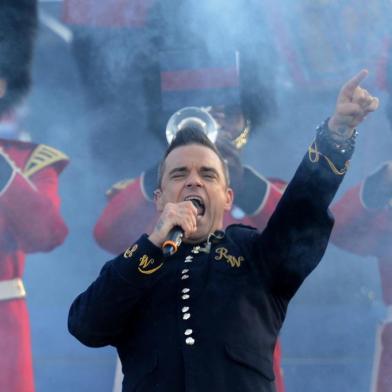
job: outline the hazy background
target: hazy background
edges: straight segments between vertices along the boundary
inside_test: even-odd
[[[62,213],[71,231],[63,246],[48,254],[28,255],[25,277],[31,321],[36,392],[111,391],[115,365],[114,348],[92,349],[83,346],[68,334],[66,325],[68,309],[72,301],[97,275],[102,265],[111,255],[100,249],[92,237],[93,227],[105,204],[105,191],[114,183],[122,179],[135,177],[160,158],[165,145],[161,137],[150,130],[151,110],[157,103],[145,92],[145,73],[153,66],[148,61],[152,49],[145,46],[147,39],[160,39],[158,31],[165,31],[167,47],[178,47],[192,37],[212,51],[222,50],[225,46],[240,45],[254,63],[253,71],[276,95],[277,108],[270,120],[254,133],[242,154],[243,161],[252,165],[266,176],[289,180],[312,138],[315,127],[332,113],[340,84],[365,66],[371,73],[364,86],[381,98],[381,107],[377,113],[369,117],[361,127],[354,159],[339,194],[358,182],[381,162],[392,158],[391,129],[384,112],[387,98],[382,82],[385,40],[389,37],[390,5],[389,1],[308,1],[238,0],[229,2],[221,0],[166,0],[158,10],[152,7],[152,18],[164,15],[162,30],[150,32],[148,37],[131,30],[128,35],[111,30],[108,34],[94,29],[88,32],[96,46],[94,63],[105,75],[95,87],[103,94],[95,101],[85,92],[86,76],[81,73],[73,44],[60,28],[56,34],[48,25],[52,19],[62,20],[62,1],[40,1],[41,20],[33,70],[34,84],[27,103],[29,112],[25,123],[35,141],[51,145],[65,152],[72,161],[60,178]],[[291,304],[282,334],[283,363],[287,392],[312,391],[366,392],[370,388],[376,329],[385,315],[376,260],[356,257],[330,245],[322,263],[305,283]],[[110,0],[95,0],[95,13],[100,7],[110,5]],[[266,93],[263,100],[273,99]]]

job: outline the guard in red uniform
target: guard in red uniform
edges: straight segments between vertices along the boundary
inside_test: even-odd
[[[392,386],[392,249],[392,161],[384,163],[373,173],[355,187],[347,191],[340,201],[334,206],[335,224],[335,229],[332,233],[332,241],[341,248],[360,256],[372,256],[376,258],[380,275],[382,298],[386,308],[386,314],[377,332],[374,357],[371,392],[391,392]],[[392,128],[392,41],[389,28],[389,33],[382,37],[375,35],[369,37],[378,37],[378,46],[383,45],[383,51],[380,47],[375,52],[380,53],[375,57],[378,62],[377,84],[379,88],[386,91],[389,97],[386,107],[386,114]],[[385,32],[385,28],[389,27],[388,20],[391,10],[391,3],[377,2],[377,6],[371,2],[367,4],[374,12],[381,11],[388,19],[382,19],[379,14],[377,20],[378,26],[377,33]],[[366,14],[366,8],[361,9],[362,13]]]
[[[336,217],[336,228],[333,233],[333,241],[339,246],[355,254],[363,256],[375,256],[378,260],[383,300],[387,308],[387,314],[377,333],[373,377],[372,392],[389,392],[392,387],[392,257],[392,212],[391,208],[392,192],[392,162],[386,162],[378,170],[366,178],[362,183],[346,192],[340,203],[335,206],[334,213]]]
[[[29,0],[18,1],[10,0],[2,0],[0,7],[0,354],[0,391],[9,392],[34,392],[34,385],[29,320],[25,298],[26,294],[22,280],[26,253],[50,251],[63,242],[67,234],[67,228],[59,212],[58,177],[69,160],[64,154],[48,146],[17,140],[21,137],[16,106],[26,93],[30,84],[30,66],[37,18],[35,1]]]
[[[160,132],[165,123],[159,115],[161,107],[160,92],[159,52],[193,48],[203,49],[212,54],[238,50],[241,54],[241,84],[246,85],[246,116],[251,119],[254,129],[276,109],[274,99],[264,99],[274,95],[276,73],[275,52],[269,33],[263,10],[263,1],[249,2],[242,0],[232,0],[227,8],[211,7],[211,0],[172,0],[168,2],[161,0],[106,0],[97,2],[92,0],[63,0],[63,20],[73,32],[72,51],[81,76],[92,126],[90,143],[92,156],[102,171],[123,178],[130,174],[124,160],[117,157],[126,157],[135,138],[154,138],[158,135],[165,144],[164,134]],[[106,137],[109,128],[111,137]]]

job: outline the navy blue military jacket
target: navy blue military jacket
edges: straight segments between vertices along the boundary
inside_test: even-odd
[[[112,345],[117,348],[122,363],[124,375],[123,392],[197,392],[214,391],[237,392],[274,392],[272,359],[275,342],[285,317],[288,303],[303,281],[319,262],[326,248],[333,223],[328,207],[342,178],[335,175],[325,161],[313,162],[306,156],[289,185],[264,231],[240,225],[229,226],[222,237],[210,235],[210,241],[196,246],[183,243],[176,254],[165,259],[161,250],[152,244],[145,234],[123,254],[105,264],[99,276],[86,291],[78,296],[70,308],[68,329],[80,342],[93,347]]]

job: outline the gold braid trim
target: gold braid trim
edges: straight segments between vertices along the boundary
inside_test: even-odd
[[[111,188],[106,191],[106,195],[107,197],[111,197],[118,192],[126,188],[132,183],[136,180],[134,179],[125,179],[120,181],[119,181],[112,186]]]
[[[246,120],[246,124],[240,135],[235,139],[234,139],[233,143],[237,149],[240,149],[247,143],[249,135],[250,129],[250,122]]]
[[[349,167],[349,161],[347,160],[344,165],[344,167],[340,170],[337,168],[330,158],[323,154],[320,151],[319,152],[315,140],[309,147],[308,152],[309,160],[313,163],[317,163],[319,160],[321,155],[324,159],[325,159],[329,166],[332,171],[335,175],[342,176],[346,173]]]
[[[68,161],[69,159],[67,155],[56,149],[46,145],[40,143],[33,151],[23,170],[23,174],[28,178],[40,170],[57,162],[64,161]]]

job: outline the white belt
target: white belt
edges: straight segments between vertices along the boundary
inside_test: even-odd
[[[9,280],[1,281],[0,282],[0,301],[13,299],[22,298],[26,297],[26,294],[24,286],[22,279],[18,278],[17,278]]]

